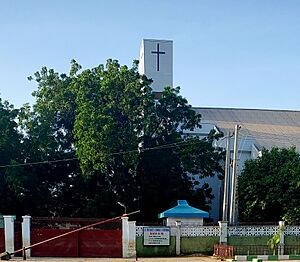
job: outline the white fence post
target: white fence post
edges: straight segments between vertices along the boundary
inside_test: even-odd
[[[278,248],[278,255],[284,255],[284,232],[285,222],[283,221],[279,221],[280,238],[280,242]]]
[[[136,257],[136,221],[130,221],[129,224],[129,231],[128,248],[128,253],[129,257]]]
[[[124,258],[128,257],[128,248],[129,234],[128,217],[122,217],[122,257]]]
[[[4,220],[4,225],[5,243],[5,251],[10,252],[8,253],[13,253],[14,251],[14,224],[15,216],[9,215],[5,215],[3,216]]]
[[[25,215],[27,216],[22,216],[23,220],[22,225],[22,241],[23,247],[27,247],[30,246],[31,240],[31,233],[30,228],[31,216]],[[32,250],[28,249],[24,252],[26,252],[26,257],[30,257],[31,255],[31,251]]]
[[[219,238],[220,236],[219,243],[222,244],[227,244],[228,228],[228,222],[226,221],[221,221],[217,222],[219,223]]]
[[[176,233],[176,255],[180,255],[181,249],[181,242],[180,244],[181,240],[181,221],[176,221],[176,230],[177,228]]]
[[[134,221],[128,221],[128,217],[122,217],[122,254],[123,258],[137,257],[136,256],[136,222]]]

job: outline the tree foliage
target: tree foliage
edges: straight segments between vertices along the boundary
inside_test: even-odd
[[[220,152],[212,147],[211,141],[205,140],[201,141],[197,138],[183,139],[183,133],[200,126],[200,118],[183,97],[179,96],[179,88],[167,87],[160,98],[156,102],[149,86],[151,82],[144,76],[138,75],[136,63],[130,70],[125,66],[120,66],[117,61],[108,60],[106,67],[100,66],[91,70],[86,70],[76,76],[72,84],[73,89],[76,94],[76,113],[74,129],[75,145],[83,173],[91,175],[99,174],[108,182],[111,190],[128,209],[141,209],[143,216],[153,219],[162,208],[167,208],[171,202],[183,197],[189,199],[196,198],[192,180],[187,173],[201,173],[205,176],[221,172],[220,163],[222,156]],[[206,186],[201,191],[209,190]],[[206,196],[211,197],[207,191]],[[189,153],[190,158],[186,157]]]
[[[18,114],[18,110],[14,109],[13,105],[10,105],[8,101],[2,101],[0,97],[0,165],[5,165],[10,163],[10,161],[20,159],[22,156],[22,152],[20,149],[21,136],[17,130],[18,126],[16,119]]]
[[[140,219],[155,219],[158,213],[169,207],[179,199],[187,199],[195,206],[208,210],[210,201],[214,197],[208,184],[199,185],[197,190],[193,189],[198,183],[194,178],[196,174],[205,177],[223,173],[220,164],[224,154],[212,145],[213,139],[218,139],[219,135],[213,133],[206,139],[183,135],[200,125],[201,116],[197,114],[180,94],[180,89],[167,87],[158,100],[155,99],[150,86],[151,81],[138,73],[136,61],[131,68],[121,65],[115,60],[109,59],[105,65],[81,71],[81,66],[73,59],[70,74],[60,74],[51,69],[44,67],[29,79],[37,82],[37,89],[33,94],[36,98],[36,102],[32,107],[25,105],[16,112],[7,104],[0,116],[10,115],[9,121],[11,134],[19,149],[13,150],[16,154],[7,159],[5,164],[12,160],[16,163],[37,163],[5,168],[5,174],[0,181],[3,186],[3,196],[12,202],[3,203],[3,211],[12,213],[38,215],[71,216],[109,216],[119,214],[122,210],[120,203],[129,210],[142,209]],[[9,139],[3,142],[3,152],[9,152]],[[16,117],[19,121],[18,133]]]
[[[262,156],[254,160],[246,161],[242,174],[239,178],[239,216],[242,221],[278,221],[283,219],[289,222],[299,222],[300,208],[300,158],[295,148],[283,149],[273,148],[270,150],[262,150]]]

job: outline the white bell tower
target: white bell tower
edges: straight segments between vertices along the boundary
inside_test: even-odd
[[[173,41],[167,40],[143,39],[140,50],[139,69],[140,74],[145,75],[149,78],[153,80],[152,87],[154,93],[161,93],[167,85],[173,87]]]

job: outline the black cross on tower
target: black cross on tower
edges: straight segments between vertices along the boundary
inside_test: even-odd
[[[157,56],[157,71],[159,71],[159,60],[160,54],[165,54],[165,52],[159,50],[159,43],[157,43],[157,50],[155,51],[150,52],[153,54],[156,54]]]

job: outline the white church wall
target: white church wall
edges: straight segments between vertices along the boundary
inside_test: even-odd
[[[170,218],[170,217],[166,219],[166,226],[176,226],[178,221],[182,222],[181,223],[181,226],[202,226],[203,224],[203,218]]]
[[[209,210],[210,219],[211,217],[214,221],[218,221],[220,218],[220,207],[222,203],[220,202],[222,187],[222,182],[217,176],[211,177],[199,178],[199,176],[194,176],[194,177],[200,184],[199,186],[195,186],[195,189],[200,187],[205,183],[209,184],[209,185],[212,189],[212,193],[214,196],[210,204],[211,210]],[[208,135],[213,129],[217,131],[218,130],[214,124],[212,123],[204,122],[206,123],[201,123],[201,128],[195,128],[195,130],[191,131],[187,131],[186,134],[190,136],[197,136],[201,138],[204,138],[208,136]],[[221,145],[216,145],[219,146]]]
[[[211,177],[199,179],[200,185],[204,183],[208,183],[212,189],[212,193],[215,197],[211,203],[211,209],[209,212],[210,216],[214,221],[218,221],[221,217],[221,213],[223,202],[223,180],[220,180],[216,175],[215,177]],[[238,175],[241,175],[242,170],[244,166],[245,161],[253,158],[253,145],[256,141],[252,137],[248,136],[241,136],[238,142]],[[207,122],[203,124],[201,129],[195,129],[195,131],[188,133],[195,135],[199,134],[200,137],[204,137],[208,135],[211,129],[219,130],[217,127],[211,123]],[[224,151],[226,147],[226,137],[222,137],[219,141],[215,141],[215,146],[223,148]],[[232,136],[230,143],[231,159],[233,159],[233,151],[234,139]],[[229,186],[229,193],[230,191],[230,184]],[[232,167],[231,169],[231,175],[232,173]],[[230,202],[230,195],[229,200]]]
[[[251,157],[251,159],[255,159],[259,157],[260,155],[261,157],[261,150],[259,150],[257,146],[254,145],[256,144],[252,144]]]
[[[238,175],[241,175],[242,171],[243,170],[245,161],[251,159],[251,151],[249,151],[243,150],[245,151],[240,151],[238,155]]]
[[[211,201],[210,208],[211,206],[211,210],[208,211],[210,216],[213,220],[213,221],[217,221],[220,220],[220,207],[222,206],[221,197],[222,181],[216,176],[212,177],[208,177],[200,179],[200,185],[201,187],[204,183],[208,183],[209,185],[212,189],[212,193],[214,196],[214,197]]]
[[[222,218],[220,217],[223,203],[223,180],[220,180],[217,176],[198,179],[201,187],[204,183],[208,183],[212,189],[212,193],[214,197],[211,202],[211,209],[209,212],[210,216],[215,222]],[[256,156],[253,152],[253,146],[256,142],[255,139],[249,136],[241,136],[238,142],[238,175],[241,175],[242,170],[244,166],[245,161],[253,158],[254,155],[256,159]],[[217,130],[219,129],[212,123],[206,122],[202,123],[202,127],[198,128],[193,131],[187,131],[188,135],[194,135],[198,136],[202,138],[206,137],[212,129]],[[214,146],[223,148],[224,151],[226,147],[226,136],[217,141],[215,141]],[[231,159],[233,159],[234,138],[232,136],[230,143]],[[230,191],[230,184],[229,186],[229,193]],[[231,175],[232,173],[232,167],[231,169]],[[230,195],[229,200],[230,202]]]
[[[217,130],[214,124],[212,123],[201,123],[201,128],[196,128],[193,130],[189,130],[185,131],[185,134],[192,136],[196,136],[202,138],[203,138],[207,137],[211,130],[215,129],[216,130]]]

